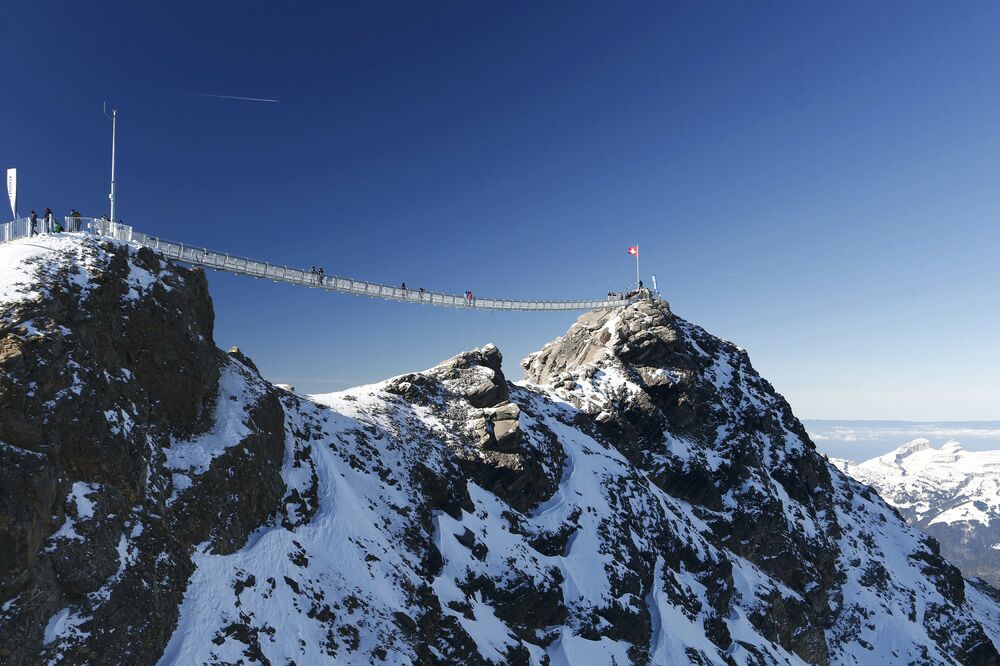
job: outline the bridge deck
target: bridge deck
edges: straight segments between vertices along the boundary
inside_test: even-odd
[[[522,300],[476,297],[471,300],[463,296],[396,287],[360,280],[329,275],[319,275],[309,270],[284,266],[210,250],[202,247],[166,240],[136,231],[129,226],[91,218],[65,218],[62,223],[64,230],[87,232],[148,247],[175,261],[269,280],[356,295],[426,305],[486,310],[533,311],[561,311],[627,306],[630,300],[614,298],[587,300],[554,301],[544,300]],[[29,220],[24,218],[0,225],[0,243],[29,235]],[[45,227],[44,222],[38,221],[38,227]]]

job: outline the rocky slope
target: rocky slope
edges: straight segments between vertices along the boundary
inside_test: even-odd
[[[943,553],[968,576],[978,576],[995,586],[1000,586],[1000,451],[965,451],[957,441],[949,441],[937,450],[927,439],[916,439],[889,453],[858,464],[848,461],[832,460],[838,467],[858,480],[873,487],[911,523],[933,536],[940,542]]]
[[[785,401],[752,368],[745,352],[678,318],[663,301],[586,314],[566,334],[524,361],[526,381],[514,384],[502,376],[500,351],[491,345],[461,354],[432,369],[340,393],[306,398],[272,387],[240,352],[222,353],[213,346],[211,305],[202,274],[166,264],[149,252],[77,235],[0,245],[0,540],[12,545],[0,554],[0,661],[12,663],[198,663],[853,664],[869,663],[1000,664],[1000,596],[988,586],[966,582],[936,547],[869,489],[839,472],[818,455]]]

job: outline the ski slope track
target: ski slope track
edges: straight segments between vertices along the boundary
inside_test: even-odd
[[[211,303],[203,271],[178,265],[143,245],[86,234],[64,233],[0,244],[0,544],[0,664],[452,664],[599,665],[1000,664],[1000,593],[980,580],[965,580],[929,537],[910,525],[872,489],[841,472],[817,452],[787,402],[755,371],[745,351],[672,313],[665,302],[649,300],[585,313],[565,334],[523,360],[524,380],[508,382],[494,344],[464,351],[432,368],[334,394],[305,396],[274,387],[242,351],[215,348]]]

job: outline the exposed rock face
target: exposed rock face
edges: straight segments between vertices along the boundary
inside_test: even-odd
[[[1000,594],[980,581],[968,582],[938,552],[936,543],[905,524],[872,490],[845,477],[818,455],[785,401],[753,369],[744,351],[676,317],[662,301],[585,314],[566,335],[524,361],[527,381],[513,384],[502,375],[500,351],[491,345],[460,354],[429,370],[309,400],[269,385],[241,351],[218,352],[211,341],[211,306],[202,274],[174,267],[136,249],[67,235],[38,241],[51,249],[19,257],[25,289],[0,282],[0,538],[14,547],[0,551],[0,662],[153,663],[742,664],[1000,664]],[[0,245],[0,259],[27,248]]]
[[[543,427],[539,427],[537,438],[525,438],[520,423],[521,408],[511,400],[510,390],[501,369],[502,357],[495,345],[487,345],[481,349],[463,353],[422,374],[401,376],[387,382],[386,391],[400,395],[411,402],[427,408],[447,424],[447,431],[455,436],[448,439],[454,458],[469,478],[497,495],[518,510],[528,509],[552,494],[557,484],[563,461],[563,455],[556,438]]]
[[[171,632],[187,578],[193,569],[191,554],[195,545],[207,540],[223,552],[244,544],[248,533],[276,511],[284,491],[279,469],[284,456],[284,412],[254,370],[240,367],[216,349],[212,340],[213,312],[203,273],[167,266],[150,251],[67,239],[40,239],[52,248],[23,260],[22,296],[3,304],[0,316],[0,541],[0,597],[8,602],[0,615],[0,663],[32,663],[52,658],[80,662],[147,661],[162,650]],[[260,387],[259,396],[247,406],[248,432],[196,476],[169,468],[166,454],[172,444],[211,428],[219,403],[231,397],[220,389],[220,370],[225,367]],[[59,633],[68,640],[51,641]]]
[[[864,626],[870,610],[851,602],[851,570],[864,566],[859,587],[878,590],[883,598],[893,596],[892,575],[865,546],[880,542],[879,530],[856,522],[857,492],[877,506],[863,511],[881,522],[889,511],[876,498],[837,474],[819,456],[786,402],[754,371],[745,352],[674,316],[664,301],[646,301],[620,311],[596,311],[583,316],[567,334],[524,361],[526,377],[593,418],[593,435],[619,452],[668,495],[685,502],[710,531],[702,533],[719,552],[723,569],[731,570],[730,557],[744,558],[794,594],[765,593],[761,610],[749,613],[750,622],[767,638],[810,664],[840,660],[843,642],[868,642],[857,629]],[[962,605],[965,588],[957,571],[937,554],[937,543],[927,540],[908,556],[950,604]],[[726,650],[732,637],[720,622],[731,600],[714,608],[720,615],[705,622],[706,632],[720,649]],[[981,658],[982,635],[966,621],[974,636],[951,648],[960,661],[972,663]],[[943,605],[925,617],[924,626],[931,634],[948,613]],[[704,586],[719,587],[714,570]],[[691,545],[679,546],[681,562]],[[685,568],[698,573],[700,566],[685,563]],[[700,559],[691,551],[686,558]]]

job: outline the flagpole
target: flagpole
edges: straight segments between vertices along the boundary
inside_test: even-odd
[[[637,291],[640,287],[639,255],[639,245],[637,242],[636,247],[636,274],[637,276],[636,287]]]

